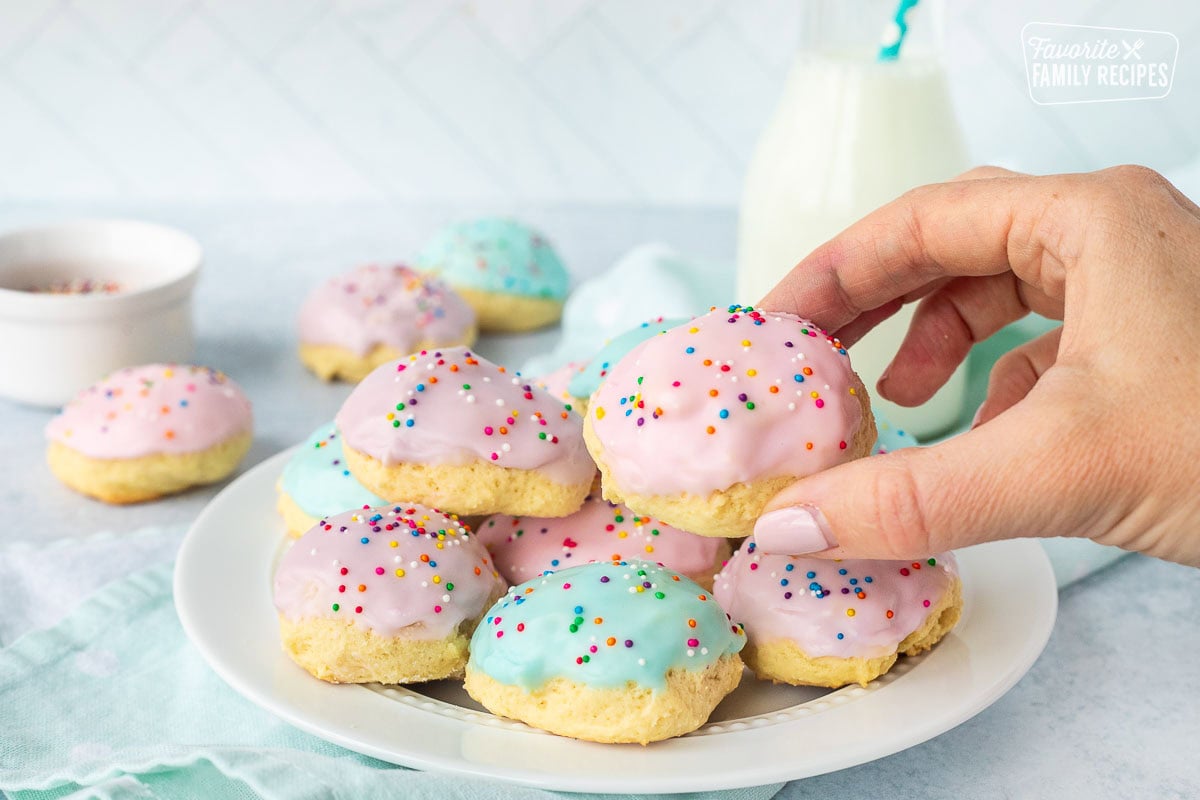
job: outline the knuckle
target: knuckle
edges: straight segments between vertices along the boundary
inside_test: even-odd
[[[1155,170],[1146,166],[1134,164],[1123,164],[1104,170],[1101,174],[1106,174],[1121,185],[1143,188],[1165,187],[1168,183],[1165,177]]]
[[[869,522],[878,537],[880,546],[892,557],[907,558],[919,556],[929,550],[930,535],[927,525],[927,518],[915,476],[906,459],[895,459],[895,464],[875,472],[867,489],[870,493],[866,507],[872,509]]]
[[[1012,177],[1015,173],[1007,169],[991,164],[985,164],[973,167],[955,178],[956,181],[983,180],[1004,177]]]
[[[913,271],[919,269],[927,261],[927,249],[921,217],[922,209],[928,206],[930,197],[937,187],[931,186],[920,186],[905,192],[895,202],[901,213],[896,216],[901,229],[880,230],[873,240],[874,262],[881,267],[881,278],[889,283],[897,293],[901,293]]]
[[[1162,174],[1148,167],[1130,164],[1109,168],[1097,174],[1094,215],[1102,222],[1106,222],[1118,228],[1127,229],[1130,224],[1144,219],[1148,208],[1164,208],[1167,204],[1174,205],[1170,183]]]

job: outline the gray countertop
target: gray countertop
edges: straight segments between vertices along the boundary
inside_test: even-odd
[[[780,798],[973,797],[1200,797],[1200,763],[1195,742],[1200,729],[1200,570],[1133,556],[1062,591],[1059,618],[1046,651],[1028,675],[1002,699],[970,721],[922,745],[867,765],[787,785]],[[264,208],[0,208],[0,232],[24,224],[82,216],[136,216],[179,226],[195,235],[206,248],[206,267],[197,295],[197,362],[225,369],[246,391],[256,406],[256,442],[242,470],[298,440],[333,414],[349,390],[343,385],[324,385],[304,371],[294,354],[293,318],[304,294],[318,278],[365,260],[394,260],[412,252],[437,224],[454,216],[454,209],[277,206]],[[41,430],[51,413],[0,401],[0,498],[7,513],[0,548],[18,542],[33,548],[57,539],[190,521],[215,492],[215,487],[131,508],[109,507],[80,498],[56,483],[43,463]],[[578,278],[598,272],[633,245],[652,239],[669,242],[687,254],[732,263],[735,218],[730,210],[545,209],[507,209],[542,226],[559,247]],[[554,331],[533,336],[493,338],[481,343],[480,351],[513,363],[553,346]]]

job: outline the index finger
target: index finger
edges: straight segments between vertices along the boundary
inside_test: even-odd
[[[1065,253],[1078,252],[1076,245],[1065,240],[1079,235],[1080,204],[1075,199],[1080,185],[1088,176],[1061,175],[1041,177],[1001,177],[936,184],[917,188],[874,211],[808,255],[758,304],[764,309],[797,312],[834,332],[862,315],[898,299],[907,300],[932,283],[951,277],[996,275],[1011,269],[1020,279],[1051,295],[1061,296]]]

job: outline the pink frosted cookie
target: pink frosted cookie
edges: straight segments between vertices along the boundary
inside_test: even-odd
[[[349,470],[367,488],[383,498],[407,498],[465,515],[498,513],[563,517],[579,509],[596,472],[581,438],[582,419],[527,380],[460,347],[421,352],[377,368],[355,388],[336,416]]]
[[[481,615],[507,589],[484,547],[457,518],[420,505],[402,504],[340,513],[327,518],[305,533],[282,558],[274,579],[274,597],[285,651],[302,667],[320,679],[336,683],[410,683],[460,675],[466,663],[469,639]]]
[[[745,625],[748,641],[742,657],[760,679],[793,684],[836,687],[852,683],[865,684],[889,670],[899,654],[912,655],[927,651],[952,629],[962,613],[961,584],[952,552],[917,561],[863,560],[831,560],[761,553],[751,537],[732,557],[714,581],[714,596],[735,620]]]
[[[604,496],[675,526],[701,535],[735,537],[749,535],[767,500],[798,478],[870,453],[876,435],[867,395],[839,341],[809,322],[793,315],[732,306],[711,312],[640,343],[614,365],[589,401],[584,434],[589,449],[601,471]]]
[[[312,371],[326,381],[336,378],[358,381],[379,365],[421,349],[474,343],[476,332],[474,310],[441,280],[402,265],[387,267],[368,265],[329,279],[312,290],[301,309],[299,318],[300,358]]]
[[[709,589],[714,575],[730,552],[725,540],[693,535],[638,515],[626,508],[593,495],[588,497],[581,509],[568,517],[552,518],[493,516],[479,526],[478,536],[493,555],[498,569],[509,583],[520,583],[542,574],[589,562],[641,560],[655,562],[683,574]]]
[[[79,393],[46,427],[47,457],[52,472],[70,488],[109,503],[119,504],[139,502],[178,492],[189,487],[219,481],[232,472],[250,447],[252,436],[251,405],[238,386],[221,372],[197,366],[153,364],[121,370]]]

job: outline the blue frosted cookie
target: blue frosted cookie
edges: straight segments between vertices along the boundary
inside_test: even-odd
[[[582,369],[573,375],[567,386],[570,395],[585,402],[598,387],[607,374],[609,369],[637,345],[669,329],[688,322],[690,318],[667,318],[659,317],[645,322],[614,337],[597,352]]]
[[[739,684],[743,666],[738,654],[746,642],[743,631],[699,584],[661,565],[642,561],[590,563],[547,574],[513,587],[487,613],[472,638],[465,684],[468,693],[492,712],[562,735],[599,742],[650,742],[688,733],[704,723],[718,703]]]
[[[369,506],[383,505],[388,502],[365,488],[351,475],[344,461],[342,441],[333,422],[329,422],[312,433],[294,454],[285,466],[279,482],[277,508],[284,520],[290,537],[299,537],[320,520],[342,512]]]
[[[480,330],[508,332],[532,330],[559,321],[569,286],[569,275],[557,253],[543,235],[528,226],[510,219],[484,218],[451,224],[438,231],[416,259],[419,268],[438,275],[455,289],[475,310]]]

